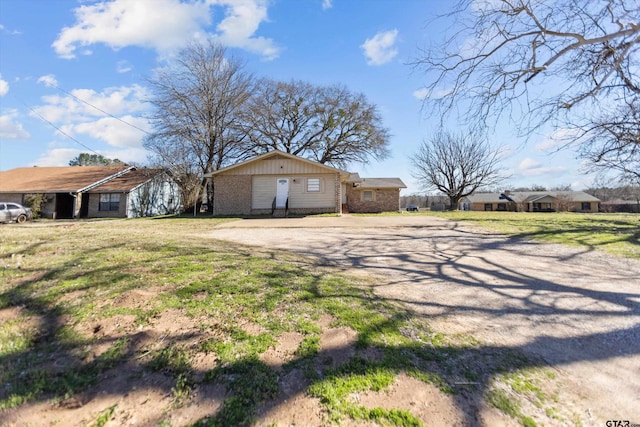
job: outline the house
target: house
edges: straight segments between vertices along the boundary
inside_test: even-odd
[[[459,207],[461,210],[484,211],[509,211],[542,212],[567,211],[576,212],[598,212],[600,199],[581,191],[538,191],[510,192],[506,191],[502,193],[479,193],[473,194],[462,199]]]
[[[132,170],[125,174],[121,175],[90,189],[86,194],[88,194],[86,207],[87,211],[87,217],[93,218],[104,217],[124,217],[128,218],[152,216],[180,213],[180,193],[177,185],[163,170],[141,168]]]
[[[342,213],[343,209],[352,212],[378,212],[399,210],[399,196],[400,188],[407,188],[399,178],[378,179],[374,178],[362,178],[358,175],[287,153],[276,150],[205,175],[213,180],[214,206],[214,215],[266,215],[283,216],[287,214]]]
[[[56,219],[108,217],[130,217],[174,213],[180,209],[180,199],[177,186],[163,171],[127,166],[75,166],[71,167],[39,167],[19,168],[0,172],[0,199],[23,204],[31,197],[41,195],[43,200],[40,213],[42,217]]]
[[[344,204],[348,212],[359,213],[374,213],[388,211],[396,211],[400,210],[400,189],[407,186],[398,178],[360,178],[358,173],[350,175],[346,181],[345,192],[346,197]]]

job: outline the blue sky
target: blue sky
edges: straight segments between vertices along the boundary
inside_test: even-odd
[[[259,77],[268,77],[286,81],[296,79],[319,85],[343,84],[353,92],[361,92],[378,107],[391,134],[391,157],[383,161],[351,165],[350,169],[366,177],[398,176],[410,187],[403,194],[420,192],[420,186],[411,176],[409,157],[422,141],[437,131],[437,120],[425,117],[420,96],[428,77],[408,65],[420,54],[419,50],[439,41],[450,28],[444,19],[433,21],[436,16],[445,12],[449,2],[434,0],[119,0],[101,1],[79,0],[0,0],[0,170],[29,166],[63,166],[80,153],[92,151],[128,162],[146,163],[147,154],[142,146],[144,131],[152,130],[144,117],[151,107],[143,101],[149,97],[145,79],[173,53],[191,40],[213,37],[246,61],[247,70]],[[574,189],[584,189],[593,179],[580,173],[581,164],[569,150],[554,154],[552,134],[531,135],[527,140],[519,139],[507,126],[498,126],[499,131],[491,134],[491,143],[506,148],[502,163],[509,178],[504,185],[515,186],[571,184]]]

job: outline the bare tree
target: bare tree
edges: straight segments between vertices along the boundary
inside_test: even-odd
[[[435,49],[423,51],[414,64],[426,72],[428,95],[424,104],[444,116],[461,108],[467,120],[481,127],[491,120],[506,116],[511,118],[524,135],[548,123],[558,128],[572,129],[569,144],[581,145],[583,155],[598,165],[632,171],[639,160],[637,107],[640,103],[640,79],[638,54],[640,47],[640,3],[636,0],[461,0],[447,17],[455,19],[455,33]],[[630,121],[617,121],[621,117],[631,117]]]
[[[441,131],[433,136],[430,140],[423,142],[416,153],[411,158],[414,177],[428,190],[437,190],[445,194],[450,200],[450,209],[454,210],[458,208],[459,201],[481,187],[495,185],[503,180],[499,172],[499,152],[493,149],[481,138],[473,134],[457,134]]]
[[[375,106],[369,102],[364,95],[352,93],[342,86],[319,87],[300,81],[292,81],[287,83],[264,79],[259,84],[245,112],[244,118],[245,130],[251,141],[253,152],[262,153],[275,149],[306,157],[324,164],[330,164],[337,167],[343,167],[351,162],[367,163],[371,158],[379,160],[388,157],[389,131],[381,125],[382,119]]]
[[[243,64],[237,59],[227,56],[225,49],[213,42],[206,44],[195,43],[182,50],[169,66],[160,70],[154,78],[149,80],[154,95],[151,101],[155,108],[151,120],[155,131],[145,139],[145,147],[155,154],[160,164],[170,170],[181,187],[184,207],[192,206],[206,189],[206,182],[203,175],[221,168],[242,156],[244,135],[239,122],[239,111],[250,96],[253,80],[252,76],[243,71]],[[213,203],[210,190],[208,194],[209,207]]]
[[[585,158],[589,159],[592,166],[589,170],[611,170],[619,172],[623,179],[640,181],[640,97],[636,97],[635,103],[626,104],[618,108],[617,112],[602,117],[589,124],[587,128],[582,129],[582,136],[584,140],[581,147],[581,153]]]

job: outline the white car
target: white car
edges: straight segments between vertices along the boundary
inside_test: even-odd
[[[32,213],[31,209],[16,203],[10,203],[0,202],[0,223],[5,223],[14,221],[18,223],[23,223],[28,220],[32,218]]]

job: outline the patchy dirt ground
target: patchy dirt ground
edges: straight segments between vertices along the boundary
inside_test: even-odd
[[[613,257],[595,251],[505,238],[464,224],[426,216],[388,217],[356,217],[347,215],[340,218],[313,218],[270,220],[245,220],[225,223],[198,237],[205,239],[220,239],[262,247],[287,250],[317,258],[319,265],[333,266],[364,277],[379,296],[402,304],[427,319],[434,329],[447,335],[470,334],[482,342],[477,354],[484,358],[514,350],[531,356],[533,369],[542,367],[554,377],[548,381],[562,416],[557,419],[547,413],[544,425],[569,425],[602,426],[609,419],[640,421],[640,262]],[[118,406],[107,426],[154,426],[166,421],[173,425],[189,425],[217,413],[228,392],[223,385],[204,384],[196,389],[184,405],[175,406],[174,380],[160,372],[151,372],[142,368],[140,363],[130,363],[101,379],[99,385],[66,400],[31,403],[1,414],[0,425],[38,426],[42,425],[83,426],[92,424],[106,408]],[[475,425],[492,426],[517,426],[518,422],[482,401],[482,391],[465,391],[465,383],[458,384],[460,394],[447,395],[434,386],[400,374],[389,391],[354,393],[350,398],[367,407],[406,409],[430,426]],[[195,321],[176,310],[165,310],[143,326],[135,323],[135,316],[123,315],[86,324],[82,333],[98,340],[87,360],[98,357],[121,337],[129,337],[128,353],[144,357],[171,339],[193,349],[202,344],[200,330],[207,320]],[[304,394],[309,382],[302,371],[296,368],[279,377],[280,394],[277,399],[258,408],[257,426],[319,426],[327,423],[319,401]],[[322,364],[336,367],[356,354],[354,330],[331,327],[332,317],[320,318]],[[292,358],[304,336],[290,331],[277,338],[279,343],[261,356],[262,361],[277,371]],[[117,307],[141,308],[150,303],[157,290],[152,288],[130,290],[111,302]],[[196,373],[206,373],[218,363],[213,355],[203,355],[191,363]],[[0,310],[0,323],[18,317],[20,307]],[[261,334],[260,326],[249,323],[239,326],[251,335]],[[528,414],[544,411],[533,402],[522,410]],[[344,426],[362,426],[368,423],[345,421]]]
[[[558,372],[565,406],[577,412],[587,425],[603,425],[606,420],[617,419],[640,423],[640,261],[618,258],[588,249],[518,240],[491,234],[468,225],[426,216],[398,217],[356,217],[348,215],[340,218],[312,218],[273,220],[246,220],[228,223],[208,233],[206,237],[293,251],[319,258],[322,263],[358,273],[372,274],[371,285],[379,296],[408,305],[417,313],[425,315],[436,330],[449,334],[469,333],[494,349],[516,349],[543,360]],[[428,391],[401,380],[385,400],[430,406],[428,425],[457,425],[460,421],[459,406],[442,398],[430,399]],[[479,423],[487,425],[508,425],[509,421],[487,409]],[[271,420],[295,420],[287,416],[287,404],[264,417],[266,425]],[[309,404],[296,401],[292,414]]]

